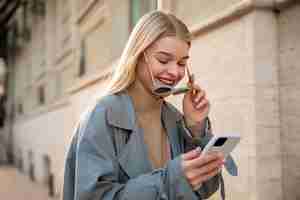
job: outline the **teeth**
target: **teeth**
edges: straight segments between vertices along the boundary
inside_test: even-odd
[[[163,79],[159,79],[160,81],[166,84],[170,85],[174,85],[175,82],[173,81],[171,81]]]

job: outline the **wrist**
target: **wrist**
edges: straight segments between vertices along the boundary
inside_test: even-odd
[[[205,119],[201,121],[198,121],[198,122],[191,119],[187,117],[184,117],[183,119],[186,126],[186,128],[188,128],[194,137],[198,137],[203,135],[205,128],[205,121],[206,121]]]

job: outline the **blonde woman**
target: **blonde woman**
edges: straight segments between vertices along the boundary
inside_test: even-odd
[[[131,34],[105,95],[96,104],[80,122],[77,128],[66,159],[63,200],[101,200],[115,200],[135,199],[140,200],[173,199],[206,199],[218,190],[220,184],[224,195],[224,187],[220,171],[225,161],[223,155],[211,154],[199,157],[202,148],[211,136],[208,119],[209,103],[204,92],[195,83],[189,92],[185,93],[183,100],[183,115],[163,99],[172,93],[176,85],[185,76],[191,43],[191,35],[184,23],[178,20],[175,16],[158,11],[154,11],[142,17]],[[231,162],[226,162],[228,169],[234,169]]]

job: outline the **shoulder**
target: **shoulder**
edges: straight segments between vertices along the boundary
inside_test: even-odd
[[[105,149],[105,152],[113,155],[113,145],[111,136],[113,132],[112,126],[111,126],[107,119],[107,114],[110,109],[116,104],[120,102],[118,95],[108,95],[103,97],[96,102],[87,109],[80,117],[79,124],[78,122],[77,129],[78,129],[76,135],[74,135],[78,143],[77,148],[78,148],[84,151],[88,151],[92,146],[96,149],[100,148],[101,149]]]
[[[78,129],[77,133],[81,138],[83,134],[94,132],[99,132],[99,130],[105,130],[108,128],[107,123],[107,111],[111,109],[115,105],[120,103],[120,99],[118,95],[112,94],[114,95],[110,95],[104,96],[90,104],[80,116],[79,120],[76,126],[76,129]]]
[[[120,104],[121,102],[119,95],[107,95],[96,101],[92,105],[91,103],[87,109],[81,114],[79,120],[75,126],[74,129],[72,138],[67,156],[68,161],[75,158],[75,154],[80,148],[81,150],[85,149],[85,151],[92,146],[96,146],[101,147],[112,154],[113,150],[111,149],[112,145],[111,138],[110,134],[112,130],[111,129],[107,122],[107,111],[116,104]]]

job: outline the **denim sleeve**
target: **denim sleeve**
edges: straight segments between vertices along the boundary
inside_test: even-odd
[[[181,121],[180,126],[181,134],[183,135],[184,139],[184,151],[186,152],[200,146],[202,150],[205,146],[213,136],[211,127],[211,123],[208,117],[205,120],[205,126],[202,133],[199,133],[200,137],[192,137],[192,136],[189,130],[186,126],[183,119]],[[218,190],[221,185],[221,195],[224,200],[225,196],[225,189],[223,177],[221,171],[220,173],[213,177],[209,180],[202,184],[202,185],[196,192],[197,195],[205,199],[209,197]],[[237,167],[235,163],[235,162],[231,156],[227,156],[225,164],[225,167],[229,174],[233,176],[237,176]]]
[[[197,137],[193,137],[190,132],[188,128],[186,126],[183,119],[181,121],[180,126],[181,134],[183,135],[184,139],[184,151],[186,152],[200,146],[202,150],[208,142],[212,137],[212,135],[209,129],[208,125],[208,119],[207,117],[205,124],[205,126],[202,133],[198,134],[201,136]],[[219,188],[220,184],[220,180],[222,177],[221,173],[218,173],[218,174],[210,179],[203,183],[199,189],[195,191],[196,195],[201,199],[206,199],[208,198],[216,192]]]

